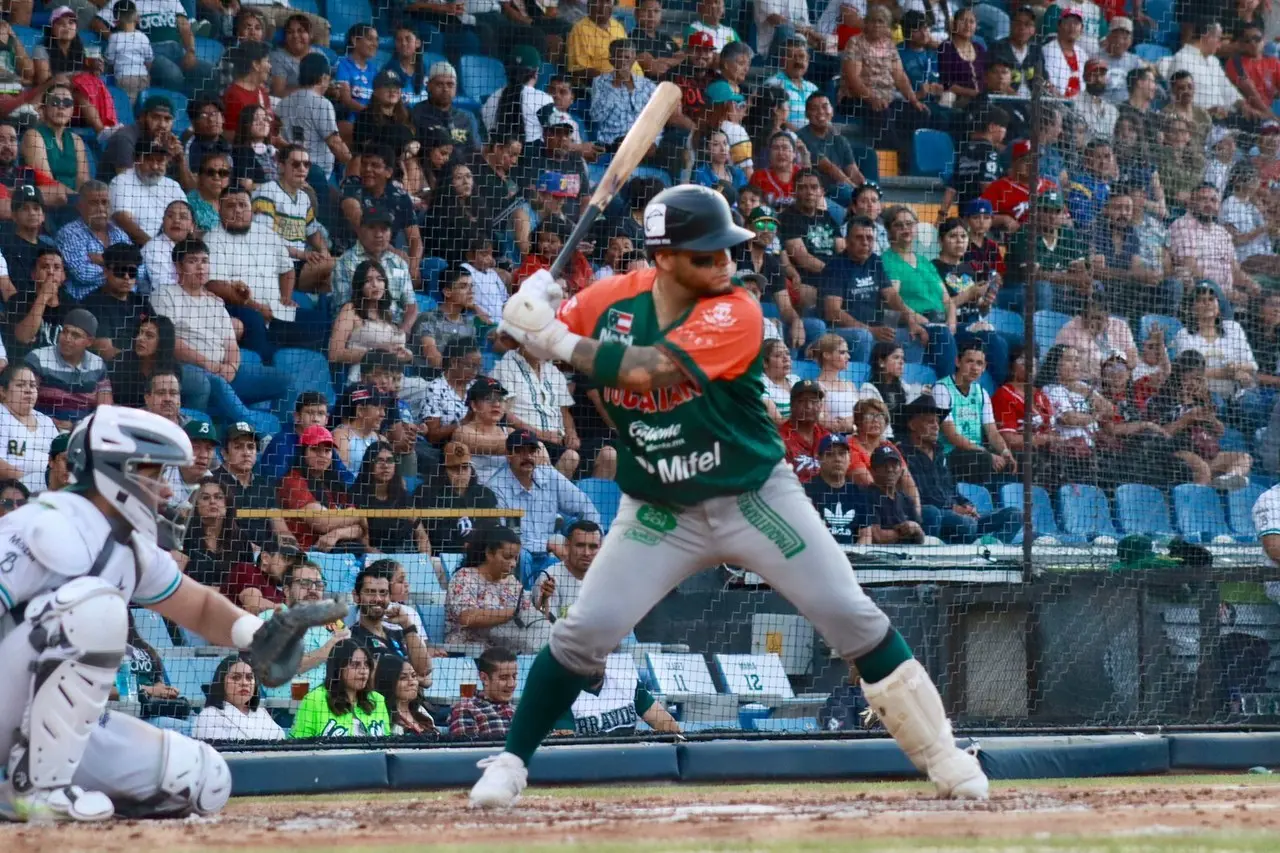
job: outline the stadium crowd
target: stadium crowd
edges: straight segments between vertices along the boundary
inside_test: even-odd
[[[570,294],[605,276],[646,270],[644,206],[667,184],[689,180],[721,191],[756,238],[737,249],[738,279],[765,307],[764,398],[795,470],[835,534],[847,544],[1016,542],[1023,511],[993,499],[1029,460],[1042,487],[1198,484],[1226,493],[1262,486],[1280,471],[1280,114],[1280,61],[1264,42],[1277,23],[1259,0],[1158,20],[1125,2],[958,6],[946,0],[758,0],[754,4],[517,0],[391,3],[122,0],[54,6],[13,0],[0,27],[0,387],[0,512],[66,483],[66,432],[100,402],[142,407],[184,426],[197,453],[170,485],[194,509],[180,565],[261,614],[324,593],[352,596],[353,617],[308,639],[305,695],[287,736],[391,735],[501,737],[511,716],[517,653],[536,651],[569,604],[617,504],[615,436],[599,392],[586,377],[503,344],[494,332],[505,300],[528,274],[551,266],[611,153],[662,80],[679,84],[685,98],[638,172],[567,266]],[[284,737],[242,660],[219,664],[194,730],[209,739]],[[481,644],[480,684],[445,715],[419,699],[446,644]],[[139,634],[130,656],[144,716],[187,716],[156,650]],[[444,636],[427,636],[397,554],[431,555],[447,616]],[[578,731],[599,731],[602,720],[675,725],[642,686],[623,684],[620,708],[586,700]],[[333,589],[308,552],[368,559],[351,589]],[[325,510],[461,510],[448,519],[323,514]],[[237,509],[317,510],[303,518],[238,518]],[[464,513],[497,508],[523,514],[510,527]]]

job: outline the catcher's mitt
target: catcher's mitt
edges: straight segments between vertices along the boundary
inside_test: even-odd
[[[261,685],[272,687],[283,685],[295,675],[303,654],[303,638],[308,628],[330,624],[345,617],[348,609],[333,600],[299,604],[277,612],[256,631],[248,650],[252,668]]]

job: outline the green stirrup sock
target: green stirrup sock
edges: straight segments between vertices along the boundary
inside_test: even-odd
[[[544,646],[537,656],[527,677],[524,689],[505,743],[505,750],[520,757],[527,766],[533,754],[561,716],[568,711],[582,690],[589,686],[591,679],[571,672],[555,659],[548,646]]]
[[[862,679],[869,683],[876,683],[887,677],[902,664],[913,658],[913,652],[905,640],[895,628],[890,629],[883,641],[871,651],[855,660],[855,664]]]

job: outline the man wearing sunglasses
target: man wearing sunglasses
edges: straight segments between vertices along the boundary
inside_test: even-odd
[[[660,192],[643,211],[647,248],[655,267],[597,281],[561,305],[562,287],[544,270],[529,277],[504,308],[500,330],[537,356],[567,362],[594,382],[619,436],[617,481],[623,493],[619,511],[574,606],[553,626],[550,641],[534,662],[502,753],[479,762],[485,772],[470,793],[473,808],[511,806],[527,784],[527,765],[538,746],[583,689],[604,674],[606,658],[637,622],[674,587],[706,566],[727,562],[759,573],[820,629],[829,645],[860,673],[864,695],[913,763],[930,777],[942,798],[986,799],[989,785],[976,757],[958,749],[937,689],[904,640],[855,580],[845,553],[816,512],[784,456],[784,447],[762,401],[763,316],[758,302],[731,281],[735,270],[729,250],[754,236],[735,224],[724,197],[705,187],[682,185]]]
[[[142,262],[141,252],[133,243],[123,242],[110,245],[100,255],[105,269],[103,285],[85,298],[81,305],[98,320],[98,326],[91,349],[108,362],[131,347],[140,317],[149,312],[146,300],[137,290],[139,270]]]

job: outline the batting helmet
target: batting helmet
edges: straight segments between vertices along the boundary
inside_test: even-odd
[[[646,250],[667,249],[691,251],[715,251],[732,247],[753,238],[754,233],[735,224],[728,203],[719,193],[706,187],[686,184],[660,191],[646,207],[644,212],[645,244]]]

